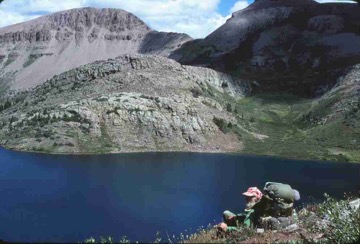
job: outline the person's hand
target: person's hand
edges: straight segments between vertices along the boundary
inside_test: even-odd
[[[227,224],[223,223],[219,223],[221,224],[218,224],[217,228],[220,230],[224,231],[225,232],[227,228]]]

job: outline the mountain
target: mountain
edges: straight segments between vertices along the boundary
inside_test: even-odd
[[[236,152],[251,154],[283,156],[293,158],[360,162],[360,98],[359,6],[355,4],[319,4],[313,1],[282,1],[258,0],[247,8],[237,12],[221,27],[204,39],[192,40],[186,35],[152,31],[141,21],[132,15],[120,10],[101,10],[89,9],[73,10],[43,17],[57,20],[43,22],[41,18],[25,23],[0,29],[7,33],[11,29],[50,29],[52,41],[46,41],[49,35],[25,34],[8,37],[2,47],[12,47],[11,52],[22,52],[22,56],[7,54],[0,72],[3,78],[0,88],[0,145],[13,149],[59,153],[89,153],[161,151]],[[55,54],[41,56],[24,68],[23,63],[35,49],[45,53],[47,49],[58,50]],[[61,34],[76,22],[85,28],[83,36]],[[76,16],[69,13],[85,12],[98,13],[77,21],[72,17],[63,18],[53,16]],[[96,27],[102,30],[96,35],[89,35]],[[132,38],[124,40],[119,36],[126,33]],[[9,87],[17,90],[1,95]],[[58,28],[53,29],[48,23],[57,23]],[[119,20],[120,13],[130,17]],[[77,27],[71,27],[72,33],[76,33]],[[17,45],[15,40],[26,40]],[[44,80],[44,75],[55,75]],[[51,60],[58,65],[48,65]],[[122,23],[114,26],[110,22]]]
[[[154,31],[141,20],[134,15],[123,10],[115,9],[82,8],[64,11],[41,17],[27,22],[5,27],[0,29],[0,92],[6,88],[14,90],[22,90],[34,87],[57,75],[76,67],[96,61],[115,57],[127,53],[148,53],[166,56],[185,42],[192,39],[186,34],[168,33]]]
[[[360,63],[360,5],[347,3],[334,3],[320,4],[311,0],[259,0],[246,8],[234,13],[226,23],[204,39],[190,41],[169,56],[183,64],[205,66],[252,81],[254,85],[254,92],[271,91],[286,91],[302,96],[312,97],[322,94],[333,86],[339,76],[343,75],[342,71],[347,67],[354,64]]]
[[[136,55],[126,55],[104,61],[99,61],[69,71],[54,77],[43,84],[29,91],[18,93],[7,101],[10,106],[4,104],[0,124],[0,144],[12,149],[67,153],[94,153],[115,152],[150,151],[237,151],[243,146],[235,134],[224,134],[219,128],[220,123],[236,121],[235,117],[227,112],[217,100],[203,95],[209,93],[232,97],[237,100],[249,93],[248,83],[209,69],[183,66],[172,60],[158,56]]]

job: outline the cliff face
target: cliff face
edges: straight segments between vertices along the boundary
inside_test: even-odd
[[[258,0],[247,8],[234,13],[228,22],[202,40],[195,40],[187,43],[173,53],[170,57],[184,64],[203,65],[255,82],[255,89],[259,91],[289,91],[305,96],[313,96],[321,94],[333,86],[336,82],[336,78],[340,76],[343,69],[353,64],[360,63],[360,5],[343,3],[319,4],[311,0],[305,1],[284,1]]]
[[[44,82],[53,76],[84,64],[115,57],[127,53],[145,53],[149,52],[166,56],[191,38],[185,34],[169,33],[159,33],[152,30],[141,20],[132,14],[122,10],[112,9],[81,8],[60,12],[39,18],[34,20],[0,29],[0,78],[2,83],[13,89],[20,90],[33,87]],[[156,43],[160,41],[162,45],[153,45],[146,49],[147,43]],[[11,83],[7,82],[12,73]]]

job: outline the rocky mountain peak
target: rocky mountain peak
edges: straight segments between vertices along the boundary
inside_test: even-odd
[[[137,28],[142,28],[145,30],[151,29],[140,19],[134,15],[126,11],[119,9],[106,8],[100,9],[88,7],[87,8],[73,9],[72,10],[59,12],[49,16],[51,21],[52,27],[62,27],[67,26],[75,29],[78,27],[82,26],[90,28],[94,25],[108,29],[113,32],[116,32],[126,30],[131,30]]]
[[[42,83],[56,75],[76,67],[99,60],[104,60],[125,54],[148,53],[167,56],[174,50],[178,48],[192,38],[185,34],[156,32],[146,25],[141,19],[130,13],[120,9],[105,8],[101,9],[87,7],[63,11],[44,16],[22,23],[0,28],[0,69],[4,72],[0,73],[0,85],[9,87],[17,90],[29,88]]]
[[[0,43],[10,44],[9,43],[15,44],[19,42],[49,42],[54,38],[59,41],[65,41],[69,39],[75,39],[77,43],[82,39],[87,38],[89,42],[91,42],[98,37],[99,32],[102,30],[108,32],[105,37],[109,39],[114,38],[121,38],[115,34],[123,33],[122,38],[131,39],[133,36],[124,35],[128,32],[133,31],[141,32],[145,34],[151,30],[144,22],[134,15],[123,10],[115,9],[80,8],[63,11],[48,15],[20,24],[14,25],[0,29]]]

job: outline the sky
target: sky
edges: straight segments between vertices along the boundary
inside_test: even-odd
[[[203,38],[225,23],[227,19],[231,17],[231,13],[247,7],[254,0],[4,0],[0,6],[0,27],[2,27],[22,22],[39,17],[43,15],[55,12],[74,8],[87,7],[110,8],[118,8],[123,9],[136,15],[153,29],[160,31],[185,33],[194,38]],[[337,1],[331,0],[317,0],[317,2],[340,2],[341,0]]]

